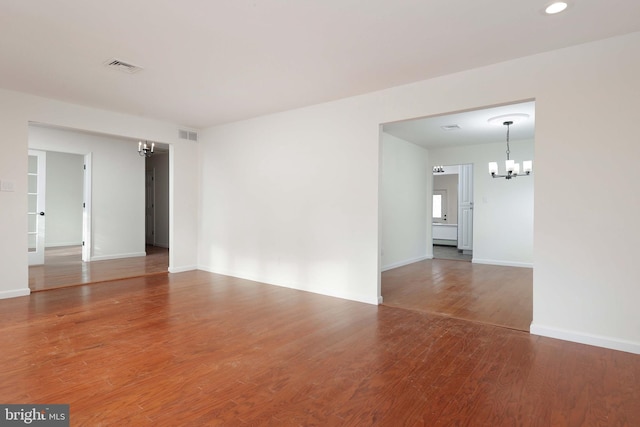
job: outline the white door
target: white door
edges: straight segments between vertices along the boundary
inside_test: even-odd
[[[458,249],[470,252],[473,248],[473,175],[473,164],[460,165],[458,187]]]
[[[434,190],[433,193],[432,214],[433,222],[443,223],[447,223],[447,209],[448,203],[447,194],[447,190]]]
[[[28,218],[28,259],[29,265],[39,265],[44,264],[45,213],[46,168],[46,151],[28,150],[28,210],[27,214]]]

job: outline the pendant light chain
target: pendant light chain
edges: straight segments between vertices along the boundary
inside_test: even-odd
[[[507,148],[506,152],[507,160],[511,159],[510,158],[510,148],[509,141],[510,129],[510,125],[514,122],[509,122],[509,121],[504,123],[507,127],[507,133],[506,138]]]

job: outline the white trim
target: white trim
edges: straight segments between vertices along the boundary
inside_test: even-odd
[[[511,261],[497,260],[485,259],[481,259],[473,258],[471,263],[482,264],[502,266],[518,267],[529,268],[533,268],[533,263],[515,262]]]
[[[83,162],[83,201],[84,205],[83,210],[82,240],[84,243],[82,247],[82,262],[88,262],[93,260],[92,256],[92,154],[91,152],[84,155]]]
[[[82,241],[78,241],[80,242],[66,242],[50,244],[45,245],[45,249],[49,248],[60,247],[75,247],[80,246],[82,245]]]
[[[640,343],[621,339],[597,335],[574,331],[551,327],[532,323],[530,326],[530,334],[558,339],[605,348],[637,354],[640,354]]]
[[[379,296],[378,297],[378,305],[384,304],[383,303],[383,296],[381,295]]]
[[[254,276],[229,272],[227,271],[215,270],[205,266],[199,265],[197,269],[208,272],[256,282],[262,284],[276,286],[327,296],[374,305],[378,305],[378,297],[371,298],[366,296],[348,293],[337,292],[331,291],[333,290],[321,289],[311,290],[293,286],[284,285],[276,283],[271,283]]]
[[[194,265],[194,266],[174,267],[169,267],[168,270],[169,273],[179,273],[184,272],[197,270],[199,268],[198,267]]]
[[[408,260],[402,261],[385,266],[384,265],[381,269],[381,273],[382,272],[400,267],[425,260],[429,259],[433,259],[433,255],[427,255],[425,256],[424,256]]]
[[[146,256],[146,252],[137,252],[133,253],[118,254],[110,255],[94,256],[90,259],[93,261],[108,260],[126,258],[138,257],[142,257]]]
[[[31,292],[29,288],[24,288],[22,289],[17,289],[6,291],[0,291],[0,299],[5,299],[19,297],[26,296],[30,295]]]

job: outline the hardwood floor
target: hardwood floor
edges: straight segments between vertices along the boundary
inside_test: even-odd
[[[111,282],[106,285],[77,286],[0,301],[0,334],[3,344],[0,360],[0,402],[23,403],[70,403],[71,426],[203,426],[207,425],[348,426],[453,426],[640,426],[640,356],[535,336],[520,331],[416,311],[369,305],[197,271],[184,273],[150,276]]]
[[[383,272],[381,286],[384,305],[423,311],[452,317],[527,331],[529,330],[533,315],[532,288],[532,269],[475,264],[467,262],[438,259],[426,260]]]
[[[147,256],[89,262],[87,263],[82,262],[80,246],[47,248],[45,252],[45,265],[29,266],[29,288],[33,292],[83,284],[102,282],[119,279],[156,274],[167,273],[168,269],[168,249],[154,246],[146,246]]]

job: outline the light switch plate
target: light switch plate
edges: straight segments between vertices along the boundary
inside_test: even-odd
[[[15,185],[14,181],[1,180],[0,183],[0,191],[7,192],[11,192],[15,191]]]

